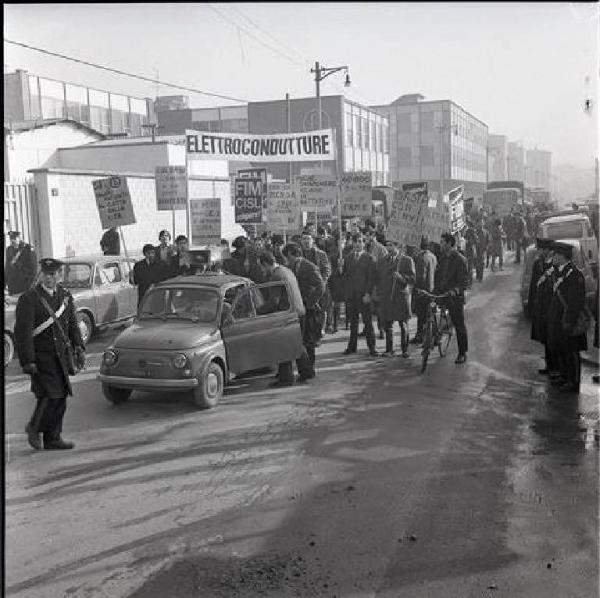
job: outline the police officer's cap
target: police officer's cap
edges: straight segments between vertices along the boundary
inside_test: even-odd
[[[567,243],[562,242],[558,241],[554,241],[551,247],[555,253],[559,253],[569,259],[572,258],[573,246]]]
[[[553,241],[550,239],[537,237],[536,240],[536,245],[538,249],[552,249],[553,245]]]
[[[242,236],[237,236],[232,243],[232,246],[237,249],[242,248],[246,246],[246,238]]]
[[[53,258],[44,258],[39,261],[41,268],[42,272],[48,274],[53,273],[59,270],[65,263],[61,261]]]
[[[21,235],[22,234],[18,231],[9,231],[8,234],[10,240],[11,238],[11,240],[19,238]]]

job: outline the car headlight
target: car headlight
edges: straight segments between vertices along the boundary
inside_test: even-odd
[[[188,365],[188,360],[186,355],[182,354],[178,354],[173,358],[172,363],[173,367],[177,369],[183,369],[187,367]]]
[[[117,361],[118,357],[118,353],[115,351],[110,349],[103,352],[103,363],[108,366],[110,366],[114,365]]]

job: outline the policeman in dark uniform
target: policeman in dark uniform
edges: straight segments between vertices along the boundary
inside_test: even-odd
[[[557,277],[553,287],[554,293],[550,304],[548,318],[548,346],[554,351],[557,358],[560,372],[560,377],[551,382],[553,386],[558,386],[561,392],[579,392],[580,382],[581,363],[579,351],[587,350],[587,338],[585,333],[576,335],[571,332],[578,318],[579,313],[585,308],[585,282],[583,274],[571,261],[573,246],[565,242],[555,241],[553,245],[553,261],[556,268]]]
[[[553,292],[553,276],[552,253],[553,241],[549,239],[537,238],[536,243],[539,252],[533,263],[531,278],[528,295],[528,311],[531,318],[531,339],[543,343],[545,350],[545,368],[538,370],[540,374],[546,375],[558,370],[547,345],[548,309]]]
[[[61,436],[63,419],[66,408],[66,397],[73,394],[69,379],[69,365],[66,342],[67,338],[74,348],[77,368],[81,369],[85,363],[85,351],[78,325],[72,296],[69,291],[58,283],[63,262],[50,258],[41,259],[41,282],[20,296],[16,309],[15,342],[21,367],[25,373],[31,376],[31,389],[37,400],[36,408],[26,428],[29,444],[36,450],[42,449],[39,434],[43,436],[43,448],[48,450],[72,449],[74,444],[63,440]]]
[[[8,234],[10,240],[10,244],[5,251],[5,281],[9,294],[13,295],[22,293],[31,287],[36,275],[36,258],[35,253],[31,246],[20,239],[21,233],[17,231],[10,231]]]

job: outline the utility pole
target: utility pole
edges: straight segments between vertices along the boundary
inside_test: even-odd
[[[152,143],[155,143],[155,140],[156,130],[164,128],[162,126],[157,123],[151,123],[147,124],[141,125],[141,128],[146,129],[151,129]]]

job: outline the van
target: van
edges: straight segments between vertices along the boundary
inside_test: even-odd
[[[542,238],[547,238],[561,241],[575,239],[580,240],[580,250],[585,254],[586,260],[598,263],[598,242],[589,217],[586,213],[578,212],[572,212],[568,214],[559,215],[548,218],[540,223],[538,229],[538,236]]]

